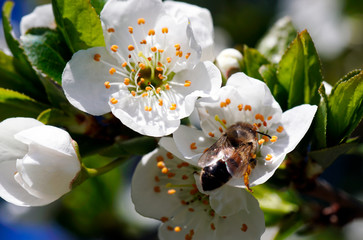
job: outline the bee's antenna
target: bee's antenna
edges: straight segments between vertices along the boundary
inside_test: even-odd
[[[271,136],[267,134],[259,132],[260,131],[255,131],[258,133],[262,135],[264,135],[270,138],[271,138]]]

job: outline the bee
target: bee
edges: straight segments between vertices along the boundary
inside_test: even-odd
[[[269,135],[256,131],[252,125],[244,122],[238,122],[226,129],[226,130],[218,140],[202,154],[198,162],[198,164],[202,169],[200,173],[200,179],[202,187],[204,191],[210,191],[218,188],[225,184],[232,178],[240,178],[244,177],[244,182],[248,190],[252,192],[249,186],[249,176],[252,170],[256,165],[255,153],[257,148],[257,133],[270,137]]]

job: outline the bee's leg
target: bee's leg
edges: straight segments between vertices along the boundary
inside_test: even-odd
[[[245,185],[250,192],[252,193],[253,191],[249,186],[249,176],[251,172],[251,168],[252,169],[250,165],[250,163],[247,167],[246,173],[245,173],[244,177],[244,181]]]

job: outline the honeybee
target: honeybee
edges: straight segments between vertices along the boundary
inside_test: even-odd
[[[236,178],[240,178],[244,177],[244,182],[248,190],[252,192],[249,186],[249,176],[252,170],[256,165],[255,153],[257,148],[257,133],[270,137],[269,135],[256,131],[252,125],[244,122],[238,122],[226,129],[222,136],[210,147],[203,153],[198,162],[198,164],[202,169],[200,173],[200,179],[202,187],[204,191],[210,191],[220,187],[229,181],[232,177]]]

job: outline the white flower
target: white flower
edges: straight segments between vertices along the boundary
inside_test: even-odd
[[[132,183],[132,199],[136,209],[142,215],[160,220],[162,223],[159,229],[159,239],[208,239],[212,240],[223,239],[259,239],[265,228],[263,212],[259,207],[257,200],[248,192],[226,185],[215,191],[209,196],[199,192],[197,186],[199,178],[194,176],[197,168],[180,159],[176,156],[165,150],[162,147],[144,156],[138,165],[133,176]],[[163,138],[161,141],[177,152],[174,142],[171,138]]]
[[[46,27],[47,28],[55,29],[56,27],[55,19],[53,13],[51,4],[46,4],[44,5],[38,6],[29,14],[22,17],[20,24],[20,31],[21,35],[25,35],[28,30],[32,28]]]
[[[252,125],[257,132],[257,147],[256,151],[251,153],[251,158],[256,159],[256,165],[251,171],[249,178],[249,183],[251,187],[263,183],[269,179],[282,162],[287,154],[294,149],[306,133],[310,126],[317,108],[318,107],[305,104],[291,109],[283,113],[278,103],[276,102],[266,84],[261,81],[251,78],[242,73],[236,73],[229,78],[225,87],[222,87],[219,92],[212,97],[204,98],[199,99],[196,104],[201,121],[201,125],[202,131],[191,128],[182,125],[173,135],[177,147],[187,162],[198,167],[198,161],[204,151],[216,142],[226,130],[230,126],[238,122],[244,122]],[[232,186],[245,187],[244,177],[233,178],[226,183]],[[261,133],[269,135],[264,137]],[[233,175],[228,168],[229,174]]]
[[[183,11],[178,12],[178,18],[171,15],[174,4],[169,3],[166,5],[159,0],[131,0],[129,1],[108,1],[101,13],[101,18],[106,46],[93,48],[77,52],[67,64],[62,77],[63,87],[67,98],[75,106],[81,110],[94,115],[101,115],[111,111],[123,124],[144,135],[157,136],[167,135],[175,131],[180,124],[180,119],[189,116],[193,110],[196,99],[200,96],[208,96],[221,86],[221,77],[217,68],[210,62],[199,62],[202,50],[194,38],[191,20],[179,16]],[[191,5],[184,5],[185,12]],[[198,24],[198,29],[202,28]]]
[[[9,118],[0,123],[0,197],[9,202],[21,206],[39,206],[48,204],[54,201],[66,193],[71,190],[71,184],[81,169],[80,162],[74,149],[72,140],[69,134],[63,130],[52,126],[47,126],[34,119],[28,118]]]
[[[238,50],[232,48],[229,48],[225,49],[219,53],[216,59],[216,64],[225,78],[229,78],[233,73],[240,72],[240,63],[242,62],[243,56]]]

